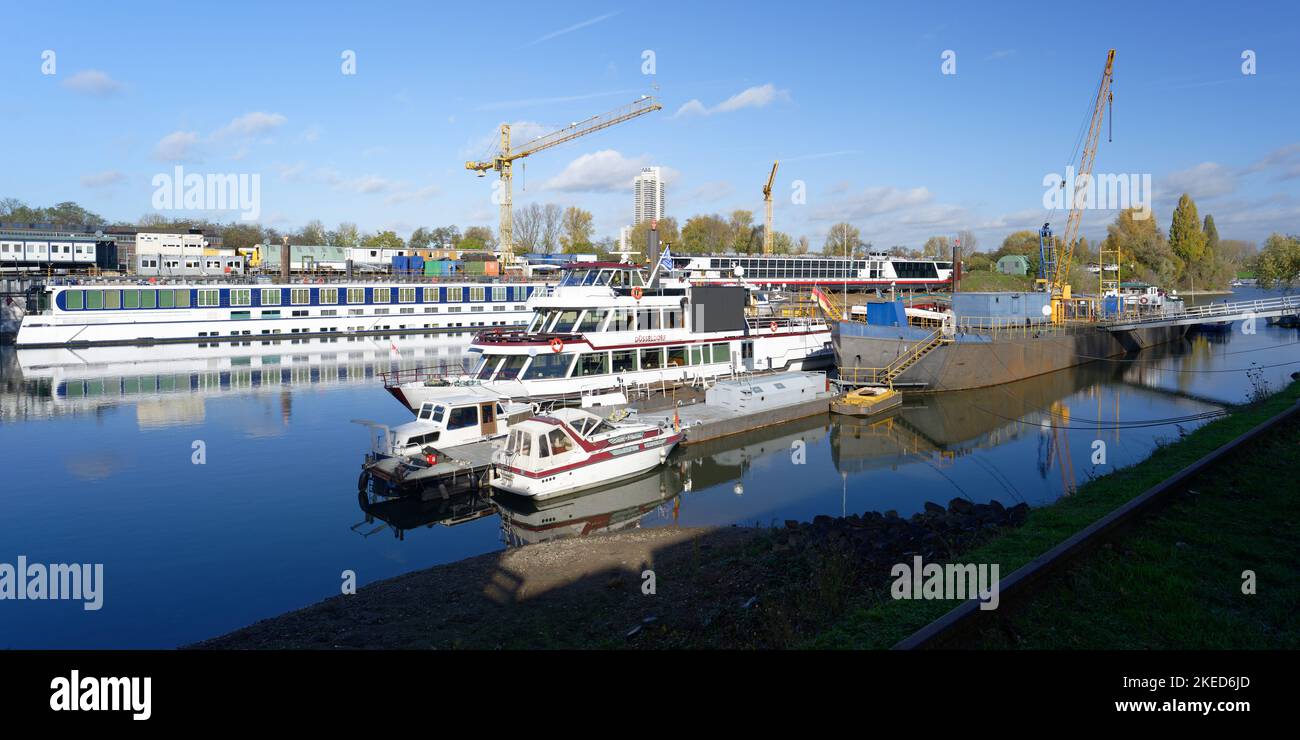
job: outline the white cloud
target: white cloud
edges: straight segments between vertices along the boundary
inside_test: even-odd
[[[103,97],[112,95],[121,91],[123,87],[121,83],[113,79],[105,72],[93,69],[87,69],[76,73],[62,82],[64,87],[75,92]]]
[[[194,150],[200,140],[196,132],[177,131],[163,137],[155,146],[153,155],[155,159],[166,161],[177,161],[193,159]]]
[[[1012,49],[1006,49],[1004,50],[996,50],[990,54],[985,59],[986,61],[991,60],[996,60],[1010,57],[1016,54],[1016,50]]]
[[[1162,178],[1160,189],[1163,195],[1172,198],[1178,198],[1182,193],[1186,193],[1196,200],[1213,198],[1233,192],[1236,188],[1236,175],[1231,168],[1212,162],[1204,162],[1189,168],[1171,173]]]
[[[89,174],[81,176],[80,182],[83,187],[92,188],[98,188],[109,187],[120,183],[126,180],[126,176],[121,172],[114,170],[110,170],[104,172]]]
[[[440,188],[435,185],[430,185],[416,190],[405,190],[393,193],[385,201],[390,204],[398,204],[406,202],[416,202],[425,201],[441,194]]]
[[[1300,143],[1294,143],[1274,150],[1248,167],[1245,171],[1253,173],[1276,170],[1276,180],[1286,180],[1300,177]]]
[[[257,111],[248,113],[235,118],[228,124],[213,134],[212,139],[217,140],[228,138],[255,137],[270,133],[287,122],[287,118],[283,115],[278,113],[269,113]]]
[[[311,143],[316,142],[320,137],[322,133],[321,127],[317,124],[313,124],[307,128],[302,135],[303,142]]]
[[[373,194],[387,192],[393,189],[396,185],[392,180],[376,175],[371,174],[344,181],[339,184],[341,188],[363,194]]]
[[[788,90],[777,89],[772,83],[750,87],[711,108],[709,108],[697,99],[693,99],[682,105],[674,115],[675,118],[696,115],[710,115],[735,111],[747,108],[763,108],[774,102],[788,102],[790,98]]]
[[[933,198],[932,194],[926,187],[919,187],[908,190],[902,190],[887,186],[869,187],[869,188],[820,209],[814,213],[813,218],[819,220],[850,220],[868,218],[888,213],[911,209],[930,203]]]
[[[602,150],[580,156],[569,163],[561,173],[543,184],[544,189],[565,192],[623,192],[631,190],[634,177],[639,173],[641,168],[651,164],[651,158],[645,155],[633,158],[626,157],[616,150]],[[661,175],[666,182],[672,182],[678,174],[674,169],[661,167]]]

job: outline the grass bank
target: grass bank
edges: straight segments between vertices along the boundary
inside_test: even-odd
[[[1013,617],[1005,630],[983,634],[971,646],[1003,647],[1198,646],[1294,645],[1297,578],[1280,572],[1295,563],[1295,501],[1286,501],[1286,459],[1295,473],[1294,425],[1278,431],[1198,479],[1191,500],[1178,502],[1180,507],[1157,515],[1157,523],[1132,532],[1133,541],[1092,556],[1085,567],[1044,593],[1022,616]],[[1300,400],[1300,383],[1293,383],[1281,392],[1195,430],[1177,442],[1158,448],[1148,460],[1087,483],[1074,496],[1032,511],[1023,526],[963,554],[960,562],[998,563],[1003,577],[1139,494]],[[956,606],[952,601],[896,601],[882,588],[869,603],[855,610],[809,643],[810,647],[886,649]],[[1236,613],[1224,606],[1229,593],[1240,593],[1241,570],[1251,568],[1270,579],[1270,587],[1284,589],[1280,597],[1237,605]],[[1292,457],[1275,459],[1289,443]],[[1293,544],[1277,550],[1284,537]],[[1170,537],[1178,555],[1170,557]]]

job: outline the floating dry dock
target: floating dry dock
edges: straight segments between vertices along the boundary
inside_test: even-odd
[[[837,395],[830,389],[826,373],[805,371],[746,377],[718,382],[706,391],[704,403],[688,404],[672,409],[638,415],[642,421],[665,425],[680,424],[684,434],[683,445],[710,440],[763,428],[827,412],[831,401]]]

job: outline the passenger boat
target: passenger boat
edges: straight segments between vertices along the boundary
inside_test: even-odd
[[[357,335],[393,333],[448,332],[522,326],[533,315],[526,305],[530,296],[546,285],[540,282],[512,283],[474,282],[414,283],[374,281],[326,283],[323,278],[299,283],[106,282],[47,286],[38,311],[29,310],[23,318],[14,343],[20,347],[45,347],[166,342],[202,342],[346,334]]]
[[[467,374],[432,368],[383,374],[386,388],[411,410],[467,385],[478,385],[502,397],[536,399],[577,399],[582,395],[669,383],[703,383],[740,374],[828,367],[832,359],[830,326],[812,312],[768,310],[762,317],[746,310],[749,291],[743,286],[694,286],[679,278],[658,280],[655,273],[625,262],[572,263],[554,290],[534,293],[529,305],[535,312],[526,327],[484,329],[473,340],[468,351],[478,358],[474,372]]]
[[[759,286],[848,286],[860,289],[948,289],[951,285],[954,271],[952,262],[947,260],[902,258],[875,251],[864,258],[849,258],[815,255],[709,255],[672,257],[676,271],[691,284],[735,284],[739,282]]]
[[[631,422],[612,422],[582,409],[565,408],[521,421],[511,429],[505,446],[493,455],[496,474],[492,484],[495,488],[519,495],[541,499],[604,485],[642,474],[661,464],[683,436],[681,432],[651,424]]]

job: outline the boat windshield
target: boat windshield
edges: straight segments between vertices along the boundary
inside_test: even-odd
[[[521,380],[547,379],[562,378],[566,376],[575,356],[573,353],[551,353],[543,354],[539,353],[532,361],[522,376]]]
[[[507,355],[505,361],[501,366],[496,377],[497,380],[514,380],[518,378],[520,372],[527,361],[529,359],[527,355]]]
[[[575,427],[578,432],[585,437],[589,437],[599,434],[613,431],[614,427],[600,418],[587,418],[578,422]]]
[[[476,372],[476,377],[480,380],[486,380],[491,378],[503,356],[502,355],[486,354],[483,359]]]

